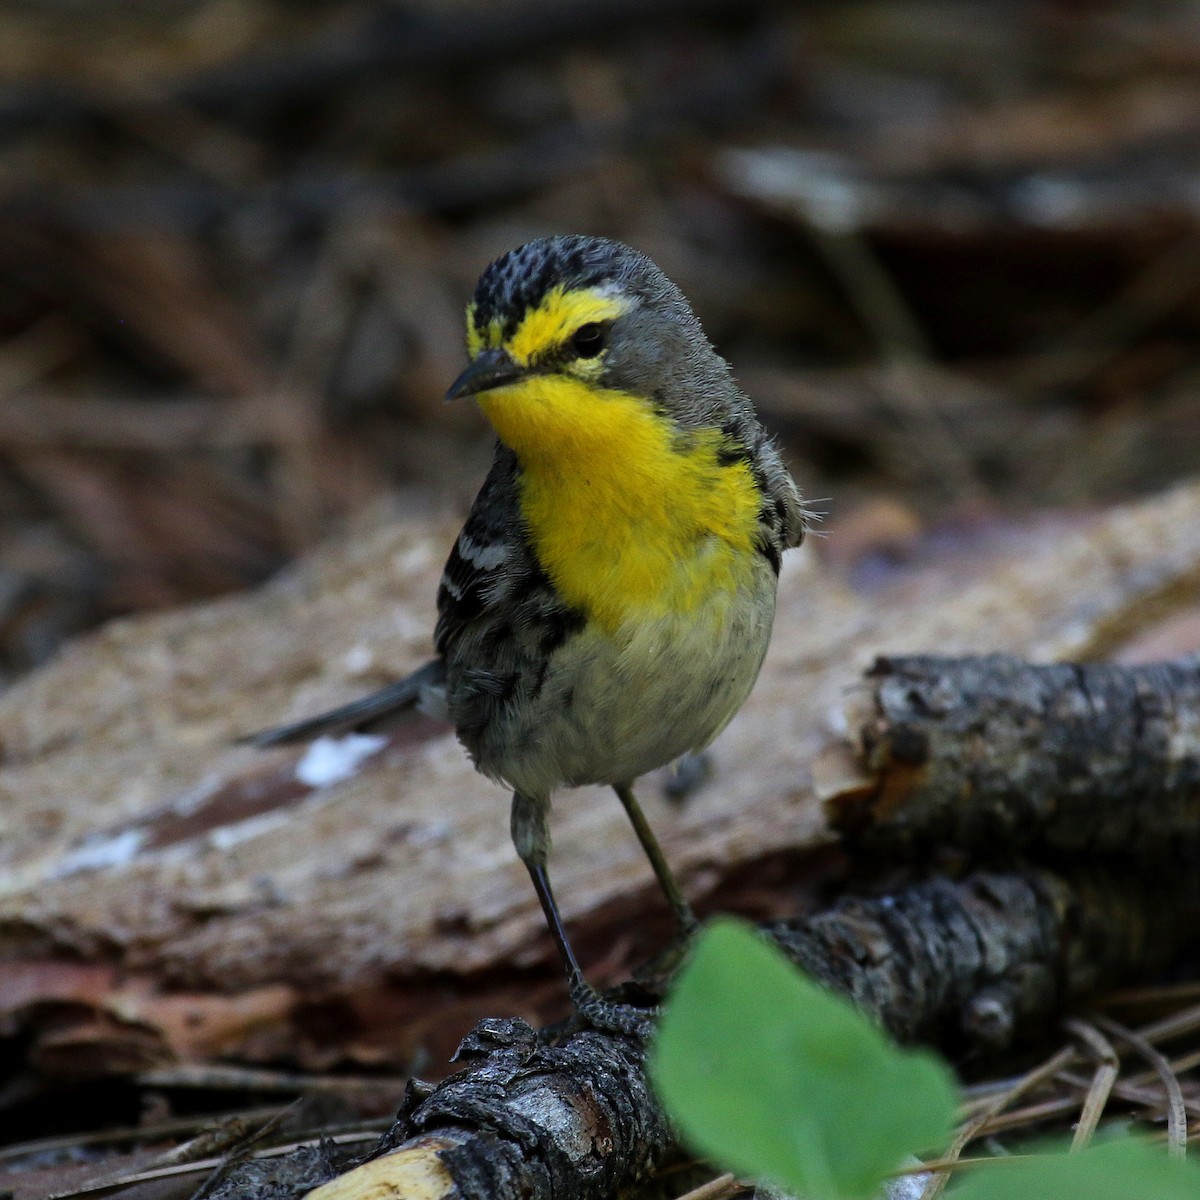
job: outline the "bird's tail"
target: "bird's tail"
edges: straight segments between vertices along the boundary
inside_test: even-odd
[[[440,715],[445,677],[445,664],[443,659],[434,659],[409,676],[362,698],[323,713],[289,724],[264,730],[241,737],[238,742],[262,748],[308,741],[323,735],[334,736],[351,732],[362,732],[378,728],[415,709]]]

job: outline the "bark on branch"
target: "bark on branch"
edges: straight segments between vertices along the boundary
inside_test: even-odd
[[[1161,871],[1146,879],[1094,874],[1071,876],[1035,868],[974,874],[959,882],[938,878],[881,898],[848,898],[813,918],[769,926],[766,932],[808,973],[848,995],[903,1041],[923,1037],[953,1046],[995,1047],[1077,998],[1169,958],[1200,919],[1200,862],[1185,857],[1173,872]],[[431,1200],[547,1200],[565,1195],[590,1200],[626,1193],[668,1162],[676,1148],[644,1073],[645,1047],[635,1039],[583,1030],[555,1044],[519,1020],[486,1020],[465,1040],[459,1056],[468,1066],[430,1091],[413,1087],[379,1156],[311,1193],[312,1200],[420,1197]],[[229,1178],[211,1200],[258,1195],[252,1163]],[[278,1200],[300,1195],[278,1190],[279,1163],[271,1167]]]
[[[859,764],[863,780],[826,800],[832,823],[848,840],[879,847],[949,845],[972,851],[1009,852],[1034,846],[1055,851],[1099,851],[1141,856],[1156,855],[1173,840],[1200,840],[1200,658],[1135,667],[1096,663],[1033,665],[1009,656],[879,658],[869,674],[870,691],[850,722],[860,729]]]

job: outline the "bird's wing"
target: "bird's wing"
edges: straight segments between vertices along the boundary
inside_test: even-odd
[[[484,637],[492,627],[510,624],[534,605],[540,610],[553,599],[553,590],[533,550],[519,506],[517,461],[512,452],[498,443],[495,460],[447,560],[437,597],[438,619],[433,639],[439,655],[451,656],[463,636]]]

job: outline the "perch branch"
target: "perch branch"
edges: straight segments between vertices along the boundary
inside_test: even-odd
[[[849,996],[901,1040],[920,1038],[945,1045],[994,1048],[1043,1021],[1071,1001],[1166,961],[1200,919],[1200,874],[1194,861],[1180,861],[1175,872],[1160,870],[1143,879],[1095,873],[1074,877],[1037,868],[975,874],[957,882],[939,878],[878,898],[848,898],[812,918],[769,925],[764,932],[814,977]],[[457,1058],[467,1065],[435,1088],[412,1085],[393,1129],[370,1160],[312,1192],[311,1200],[424,1197],[434,1200],[541,1200],[566,1195],[591,1200],[626,1193],[668,1163],[676,1152],[671,1132],[650,1091],[644,1069],[645,1046],[636,1039],[587,1030],[567,1035],[557,1044],[519,1020],[493,1019],[482,1022],[465,1040]],[[212,1200],[255,1194],[254,1163],[237,1170]],[[303,1192],[271,1192],[285,1200]]]

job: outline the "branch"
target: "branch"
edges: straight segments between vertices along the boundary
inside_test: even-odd
[[[846,839],[875,847],[946,845],[973,851],[1005,852],[1035,846],[1060,851],[1088,850],[1153,856],[1174,839],[1195,839],[1200,828],[1200,657],[1138,667],[1095,663],[1034,665],[1003,654],[959,659],[922,656],[878,659],[870,672],[871,691],[850,722],[861,729],[857,767],[863,773],[855,785],[826,799],[831,822]]]
[[[1075,877],[1036,869],[974,874],[961,881],[932,880],[881,898],[848,898],[810,919],[772,924],[764,931],[799,965],[826,984],[848,995],[903,1041],[923,1036],[957,1048],[993,1049],[1028,1031],[1068,1002],[1168,959],[1200,921],[1200,865],[1193,858],[1141,881],[1093,873]],[[311,1200],[349,1200],[368,1196],[421,1197],[436,1200],[546,1200],[567,1195],[590,1200],[626,1193],[668,1163],[678,1150],[646,1080],[645,1046],[635,1039],[588,1030],[571,1034],[556,1044],[518,1019],[485,1020],[465,1039],[456,1058],[468,1065],[433,1089],[412,1084],[396,1123],[371,1160],[311,1193]],[[259,1194],[255,1163],[230,1175],[211,1200]],[[285,1200],[302,1195],[299,1189],[269,1193]],[[278,1160],[270,1167],[276,1188],[283,1175]]]

